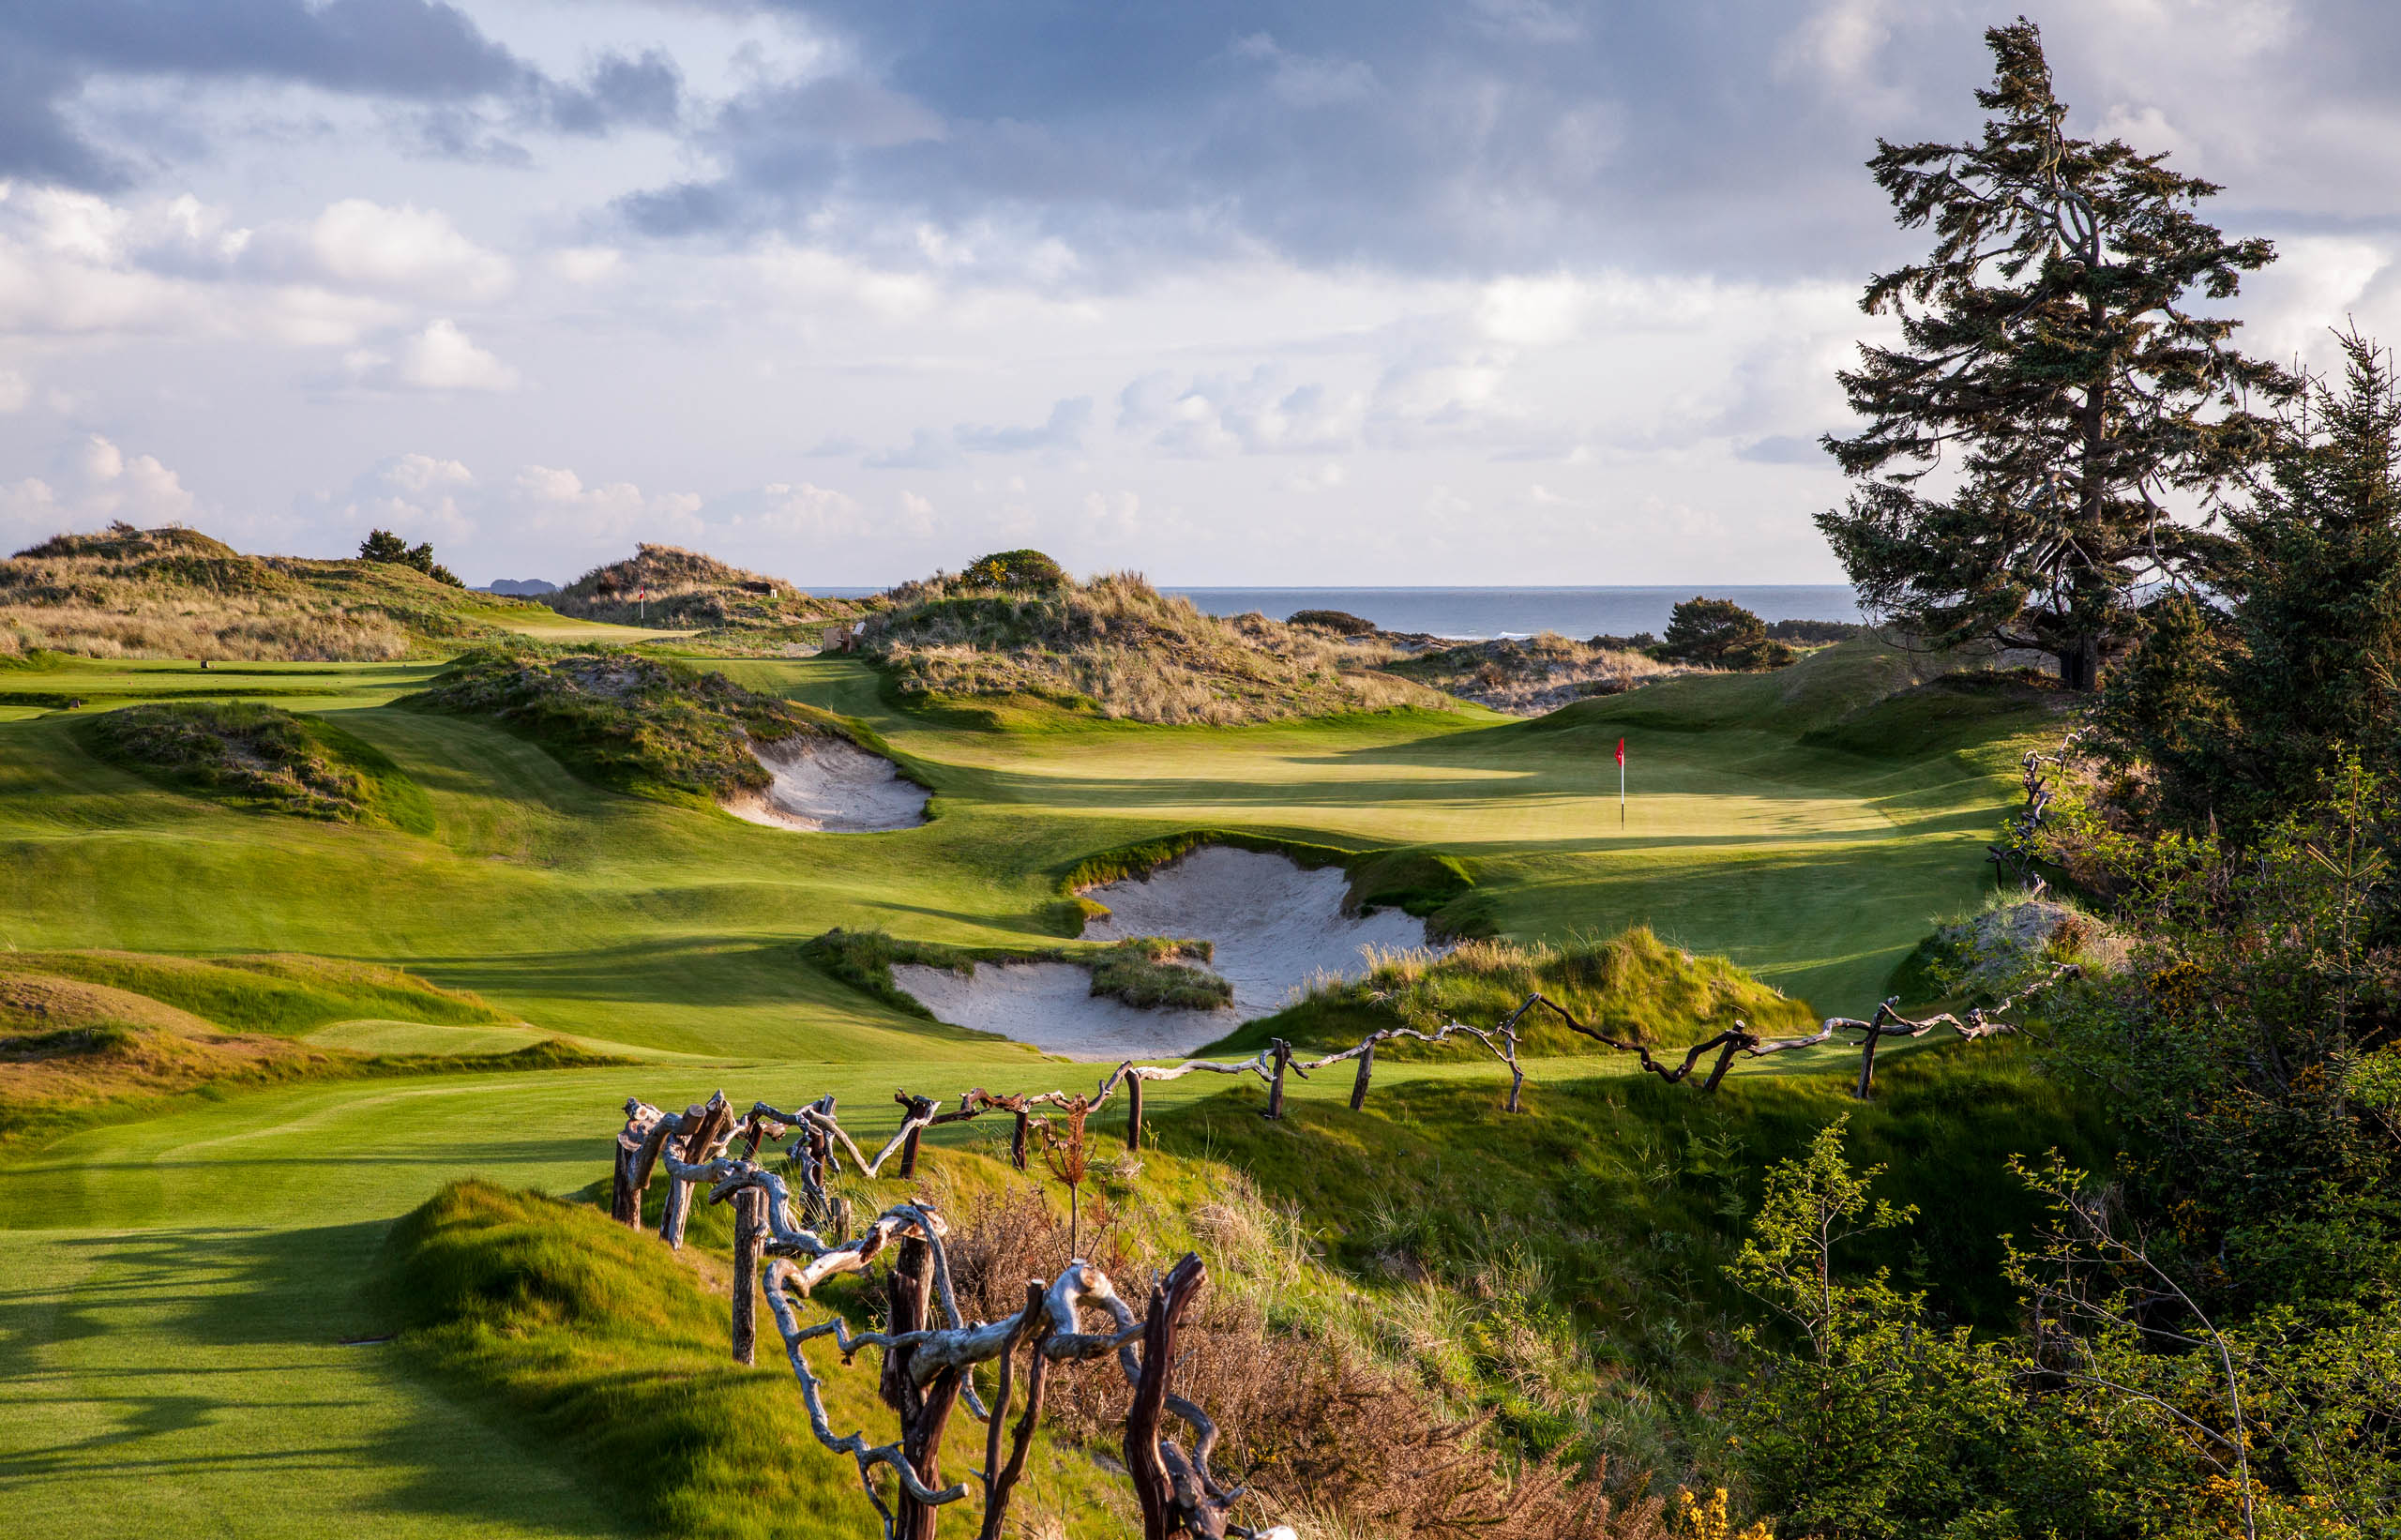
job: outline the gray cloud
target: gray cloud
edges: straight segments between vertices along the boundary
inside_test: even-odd
[[[959,447],[971,452],[1006,454],[1049,449],[1073,449],[1079,447],[1094,415],[1094,401],[1089,396],[1057,400],[1047,421],[1039,426],[1018,428],[960,425],[954,429],[953,441]]]
[[[569,133],[598,136],[626,124],[666,128],[675,125],[682,106],[683,75],[672,58],[663,51],[651,49],[633,59],[620,53],[606,54],[594,66],[584,84],[575,87],[552,85],[546,94],[546,117],[551,126]]]

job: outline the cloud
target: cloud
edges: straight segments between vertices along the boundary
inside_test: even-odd
[[[32,385],[25,376],[13,370],[0,370],[0,415],[8,415],[23,410],[32,400]]]
[[[549,86],[546,104],[548,123],[565,132],[596,137],[625,124],[663,129],[673,127],[680,113],[683,86],[682,73],[672,56],[660,49],[645,49],[638,58],[612,52],[605,54],[595,64],[581,86]]]
[[[987,427],[960,424],[953,430],[953,440],[959,449],[979,453],[1011,454],[1049,449],[1075,449],[1080,447],[1094,413],[1094,401],[1089,396],[1057,400],[1044,425],[1024,428]]]
[[[356,350],[345,356],[344,364],[353,384],[369,389],[495,393],[515,390],[520,383],[517,371],[476,343],[450,319],[437,319],[400,342],[396,355],[370,349]]]
[[[514,277],[509,261],[461,235],[445,213],[407,204],[390,208],[358,197],[337,202],[323,211],[306,234],[310,251],[322,273],[339,283],[466,300],[489,300],[508,290]]]
[[[955,468],[964,463],[964,458],[949,435],[922,428],[915,430],[909,443],[868,456],[863,463],[870,469],[935,470]]]
[[[1824,449],[1815,439],[1795,435],[1771,435],[1738,445],[1734,451],[1736,459],[1748,462],[1769,464],[1814,464],[1826,462],[1828,458]]]
[[[476,533],[478,521],[470,507],[479,491],[475,476],[463,462],[408,451],[385,460],[355,478],[344,495],[333,500],[326,510],[342,530],[341,540],[362,539],[370,528],[388,528],[413,540],[462,541]]]
[[[1318,383],[1292,385],[1280,364],[1259,364],[1247,375],[1197,374],[1179,386],[1170,373],[1152,373],[1129,383],[1119,394],[1119,429],[1147,435],[1154,445],[1170,454],[1197,458],[1264,453],[1321,453],[1351,447],[1358,442],[1365,403],[1357,395],[1333,392]]]
[[[461,100],[528,88],[537,73],[484,35],[463,11],[436,0],[247,0],[233,8],[205,0],[72,0],[0,7],[0,175],[16,174],[96,190],[123,186],[134,177],[128,158],[90,142],[74,123],[69,105],[93,76],[288,82],[339,93],[422,101]]]
[[[0,526],[12,545],[74,528],[88,528],[117,519],[151,527],[187,520],[199,505],[176,474],[148,454],[128,456],[108,437],[94,433],[64,447],[51,475],[0,485]]]

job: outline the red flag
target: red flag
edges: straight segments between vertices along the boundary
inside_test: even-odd
[[[1625,741],[1622,736],[1617,745],[1615,755],[1617,764],[1622,768],[1625,763],[1626,757],[1625,748]]]

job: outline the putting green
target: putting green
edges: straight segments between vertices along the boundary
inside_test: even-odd
[[[378,1346],[341,1346],[376,1324],[355,1286],[387,1224],[455,1174],[568,1191],[599,1177],[621,1100],[820,1094],[880,1110],[894,1090],[1080,1083],[1089,1071],[895,1012],[810,968],[797,944],[838,924],[966,944],[1052,940],[1039,919],[1067,865],[1110,846],[1200,824],[1349,845],[1427,844],[1465,862],[1491,926],[1529,940],[1648,922],[1688,947],[1725,952],[1825,1010],[1860,1011],[1935,916],[1971,903],[1989,882],[1981,845],[2013,794],[2016,753],[2051,725],[2039,710],[1993,709],[1960,725],[1897,719],[1909,751],[1829,734],[1890,662],[1850,654],[1814,658],[1785,676],[1689,681],[1523,724],[1473,709],[1213,730],[1072,723],[1030,707],[1008,732],[897,711],[856,662],[824,658],[722,665],[744,682],[863,717],[935,785],[934,822],[892,835],[802,836],[596,789],[500,726],[392,708],[429,667],[65,665],[0,676],[0,693],[60,692],[90,703],[0,723],[0,944],[204,954],[288,950],[390,962],[483,997],[525,1027],[342,1021],[314,1040],[397,1052],[483,1052],[558,1033],[602,1050],[662,1055],[641,1067],[292,1086],[80,1132],[0,1165],[0,1486],[15,1516],[155,1534],[609,1534],[610,1516],[491,1412],[458,1407],[405,1375]],[[235,811],[151,785],[84,754],[73,723],[103,704],[235,686],[305,690],[275,703],[336,713],[423,786],[436,816],[432,838]],[[1392,1064],[1378,1080],[1494,1073],[1488,1064]],[[1628,738],[1634,795],[1621,823],[1611,750]],[[1225,1088],[1187,1080],[1153,1092],[1164,1106]],[[1589,1060],[1532,1075],[1596,1074]],[[1295,1095],[1342,1096],[1321,1080]]]

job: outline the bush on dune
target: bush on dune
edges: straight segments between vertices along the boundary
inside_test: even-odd
[[[1436,692],[1377,671],[1393,657],[1387,646],[1348,642],[1258,615],[1210,617],[1184,598],[1164,596],[1138,575],[1122,573],[1040,588],[978,585],[962,577],[940,577],[892,590],[890,611],[869,621],[862,649],[890,671],[901,696],[919,700],[1019,696],[1042,699],[1105,717],[1160,723],[1229,723],[1449,703]]]
[[[1487,1025],[1538,991],[1594,1028],[1623,1040],[1675,1047],[1714,1034],[1740,1019],[1763,1034],[1774,1035],[1814,1024],[1806,1003],[1786,997],[1722,957],[1699,957],[1663,943],[1648,927],[1636,927],[1608,941],[1580,940],[1560,945],[1472,939],[1447,954],[1382,953],[1358,978],[1319,978],[1302,1000],[1276,1016],[1244,1027],[1226,1046],[1246,1046],[1276,1035],[1310,1049],[1346,1047],[1381,1026],[1404,1025],[1429,1032],[1453,1019]],[[1538,1011],[1520,1021],[1522,1051],[1532,1055],[1608,1051]],[[1396,1042],[1379,1053],[1466,1057],[1484,1052],[1477,1043],[1454,1039],[1437,1047]]]
[[[810,627],[812,640],[824,622],[851,618],[867,607],[860,601],[810,596],[784,580],[733,566],[703,553],[672,546],[642,543],[632,557],[595,568],[540,601],[564,615],[612,624],[741,631]]]
[[[137,705],[112,711],[83,724],[83,737],[99,757],[172,787],[261,810],[324,821],[393,825],[420,835],[432,832],[432,814],[422,791],[382,751],[332,724],[261,703],[190,702]]]
[[[749,750],[751,740],[774,742],[800,732],[830,731],[831,718],[810,707],[748,690],[717,672],[625,652],[590,651],[546,657],[530,650],[481,649],[460,657],[429,688],[396,702],[420,709],[496,718],[536,738],[571,767],[618,790],[679,801],[763,791],[773,778]]]
[[[1542,715],[1578,699],[1621,693],[1651,682],[1693,672],[1690,668],[1661,661],[1607,637],[1578,642],[1551,631],[1528,638],[1497,639],[1433,650],[1395,663],[1392,672],[1501,711],[1522,716]]]

